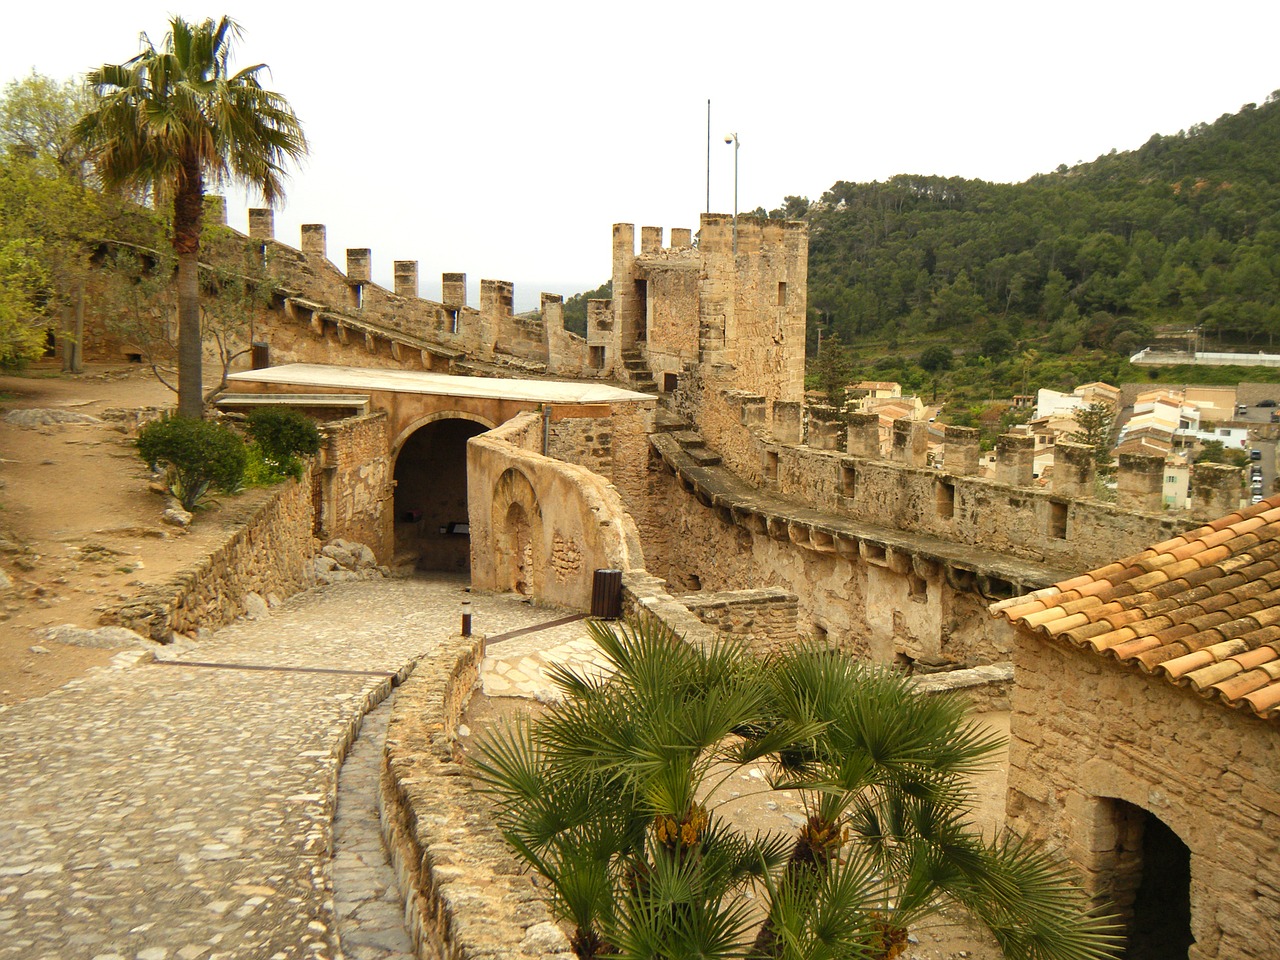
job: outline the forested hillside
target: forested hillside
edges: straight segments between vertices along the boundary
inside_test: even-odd
[[[1280,331],[1280,90],[1264,103],[1169,136],[1154,136],[1140,148],[1012,184],[904,174],[882,183],[836,183],[816,202],[790,196],[771,216],[803,217],[810,223],[809,352],[813,357],[818,339],[836,335],[846,344],[916,350],[944,336],[964,353],[995,360],[1021,350],[1078,355],[1083,348],[1120,356],[1146,344],[1157,328],[1199,328],[1211,340],[1270,347]]]

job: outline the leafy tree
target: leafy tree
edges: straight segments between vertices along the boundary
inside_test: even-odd
[[[950,347],[936,343],[922,352],[918,361],[919,366],[926,371],[935,373],[949,369],[953,360],[953,353]]]
[[[259,78],[266,65],[258,65],[232,72],[231,57],[241,28],[228,17],[192,24],[175,15],[159,49],[143,34],[140,54],[123,64],[106,64],[87,77],[98,98],[93,108],[74,126],[75,140],[89,149],[105,185],[151,191],[155,200],[172,202],[172,246],[177,260],[179,411],[186,416],[203,417],[198,263],[205,183],[241,182],[258,189],[270,204],[282,194],[283,163],[306,154],[307,144],[297,117],[283,95],[262,88]]]
[[[173,317],[176,307],[176,291],[173,281],[174,259],[164,251],[150,251],[120,244],[104,253],[98,287],[98,298],[105,328],[131,352],[136,352],[160,382],[174,392],[178,393],[178,339]]]
[[[951,901],[963,904],[994,933],[1009,958],[1100,958],[1115,955],[1113,927],[1087,911],[1083,895],[1059,864],[1015,837],[985,839],[966,822],[969,800],[966,777],[999,744],[966,720],[958,700],[921,696],[901,677],[856,663],[836,651],[802,647],[762,662],[731,641],[696,648],[653,619],[612,627],[592,621],[591,633],[616,669],[605,679],[554,671],[566,698],[537,720],[522,719],[502,728],[483,744],[478,773],[499,805],[499,824],[516,853],[546,880],[551,910],[574,929],[570,942],[581,958],[724,958],[895,957],[906,944],[906,931]],[[719,815],[719,794],[743,766],[764,761],[771,764],[771,788],[800,792],[808,815],[796,837],[747,835]]]
[[[140,456],[150,465],[165,465],[168,488],[186,510],[193,510],[205,502],[212,488],[232,493],[239,488],[246,467],[247,455],[244,444],[239,435],[221,423],[177,416],[152,421],[140,429],[137,444]]]
[[[846,398],[846,391],[853,373],[853,365],[851,356],[837,334],[833,334],[821,342],[812,369],[818,389],[824,394],[828,405],[837,410],[843,409]]]
[[[612,299],[612,279],[606,281],[593,290],[582,292],[574,295],[565,300],[563,308],[564,328],[583,337],[587,336],[588,310],[588,301],[592,299]]]
[[[60,334],[64,371],[80,373],[84,323],[85,289],[90,273],[93,244],[102,234],[113,212],[87,181],[86,159],[70,138],[73,125],[83,112],[88,98],[82,84],[61,83],[33,72],[30,76],[8,83],[0,96],[0,237],[24,243],[36,253],[47,281],[39,300],[39,315]]]
[[[220,366],[220,389],[225,389],[231,367],[235,360],[251,351],[255,318],[272,304],[274,286],[267,274],[265,260],[254,257],[242,270],[233,270],[223,266],[202,267],[201,288],[207,295],[201,299],[201,328],[204,342],[213,344]],[[206,231],[206,243],[211,234],[231,234],[220,225]],[[226,235],[213,240],[231,240]]]
[[[1206,440],[1201,442],[1200,449],[1193,460],[1197,463],[1226,463],[1225,446],[1222,440]]]
[[[1099,477],[1109,476],[1115,471],[1112,450],[1115,422],[1115,411],[1113,405],[1101,400],[1096,400],[1076,410],[1074,417],[1077,429],[1068,434],[1068,439],[1078,443],[1089,444],[1094,447],[1094,457]]]
[[[39,243],[25,244],[19,241],[0,242],[0,369],[11,370],[20,368],[39,357],[44,349],[45,335],[38,305],[40,291],[46,288],[48,280],[38,257]]]

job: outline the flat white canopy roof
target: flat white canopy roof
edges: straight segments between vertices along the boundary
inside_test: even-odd
[[[332,366],[319,364],[286,364],[278,366],[232,374],[228,379],[233,382],[247,384],[283,384],[302,387],[368,391],[376,390],[420,394],[551,403],[606,403],[653,400],[654,396],[598,383],[459,376],[420,371]]]

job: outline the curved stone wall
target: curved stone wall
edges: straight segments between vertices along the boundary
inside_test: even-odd
[[[583,467],[542,455],[536,451],[538,416],[528,412],[468,442],[467,463],[472,585],[479,589],[523,592],[555,605],[585,611],[590,605],[593,570],[604,568],[639,570],[645,566],[639,534],[615,487],[599,475]]]
[[[459,958],[482,956],[494,960],[554,957],[561,960],[571,952],[566,938],[552,921],[532,878],[514,861],[492,819],[490,806],[465,773],[457,740],[457,727],[475,686],[484,649],[483,638],[454,636],[441,642],[435,652],[424,657],[397,694],[386,738],[379,798],[385,840],[406,904],[406,920],[419,957]]]

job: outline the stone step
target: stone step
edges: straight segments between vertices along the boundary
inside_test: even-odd
[[[673,433],[689,430],[690,426],[688,421],[660,406],[655,413],[654,432],[659,433]]]
[[[692,460],[700,466],[708,467],[717,465],[722,462],[722,458],[717,454],[705,448],[698,448],[685,448],[684,451]]]
[[[707,445],[705,439],[699,434],[691,430],[687,429],[673,434],[675,438],[682,448],[688,450],[692,448],[703,448]]]

